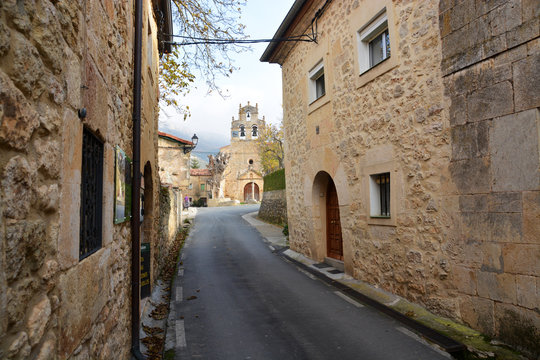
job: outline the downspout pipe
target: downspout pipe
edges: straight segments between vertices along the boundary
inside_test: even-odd
[[[140,350],[139,326],[140,324],[140,213],[141,169],[140,163],[141,121],[141,89],[142,47],[142,0],[135,0],[135,17],[134,52],[133,107],[133,154],[132,209],[131,232],[132,236],[131,259],[131,314],[132,321],[131,326],[131,346],[132,354],[137,360],[141,360],[145,359]]]

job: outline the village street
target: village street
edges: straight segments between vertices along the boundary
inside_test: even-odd
[[[176,321],[176,359],[200,358],[207,359],[374,359],[444,359],[444,356],[410,336],[402,325],[370,308],[337,295],[338,291],[313,277],[308,277],[295,266],[274,253],[263,240],[259,232],[243,219],[242,215],[259,210],[254,206],[203,208],[199,211],[186,246],[183,251],[179,274],[172,289],[173,305]]]

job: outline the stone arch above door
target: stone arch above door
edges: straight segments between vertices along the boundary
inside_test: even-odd
[[[313,227],[315,231],[314,245],[318,260],[328,257],[343,261],[344,256],[344,252],[340,211],[341,202],[337,193],[335,184],[330,174],[324,171],[320,171],[315,176],[312,187],[312,204]]]
[[[311,151],[309,159],[305,163],[306,174],[304,178],[304,198],[305,206],[309,207],[312,206],[312,196],[313,186],[316,176],[321,172],[327,173],[332,179],[336,188],[340,204],[340,206],[345,206],[350,204],[351,198],[348,185],[347,184],[347,177],[338,156],[337,156],[333,150],[327,148],[315,151]]]

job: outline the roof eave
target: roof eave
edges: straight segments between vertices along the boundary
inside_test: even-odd
[[[273,40],[283,38],[293,23],[295,19],[299,14],[301,10],[304,5],[308,0],[295,0],[295,1],[291,8],[284,19],[273,37]],[[260,59],[261,62],[279,63],[275,56],[276,51],[281,43],[279,42],[271,42],[267,47],[264,52]]]

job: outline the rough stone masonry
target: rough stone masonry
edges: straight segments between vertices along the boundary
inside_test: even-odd
[[[113,225],[115,147],[119,146],[130,156],[132,147],[133,3],[129,1],[98,0],[94,1],[47,0],[33,1],[1,0],[0,9],[0,290],[0,359],[128,359],[130,350],[130,249],[131,238],[129,221]],[[81,261],[79,255],[81,200],[81,172],[83,128],[88,129],[103,143],[103,198],[96,201],[102,205],[103,223],[101,248]],[[157,29],[150,0],[144,0],[144,41],[147,56],[143,56],[143,115],[142,164],[153,168],[154,178],[145,186],[155,189],[153,209],[157,209],[159,182],[157,175],[157,66],[158,62]],[[85,119],[78,118],[77,110],[84,107],[88,111]],[[159,220],[149,214],[149,221]]]
[[[439,314],[456,319],[528,352],[536,358],[540,353],[540,183],[539,160],[540,103],[539,54],[539,2],[534,0],[464,1],[446,1],[336,0],[331,2],[317,22],[318,43],[284,44],[276,47],[268,61],[282,64],[288,219],[291,248],[319,261],[328,256],[326,240],[326,188],[331,178],[338,192],[344,266],[347,273],[418,303]],[[360,68],[359,34],[382,14],[386,15],[391,53],[385,61],[365,71]],[[371,176],[381,173],[390,173],[390,218],[378,218],[371,214]],[[324,1],[309,2],[291,25],[291,34],[301,34]],[[323,63],[325,93],[314,101],[309,94],[310,72]]]

